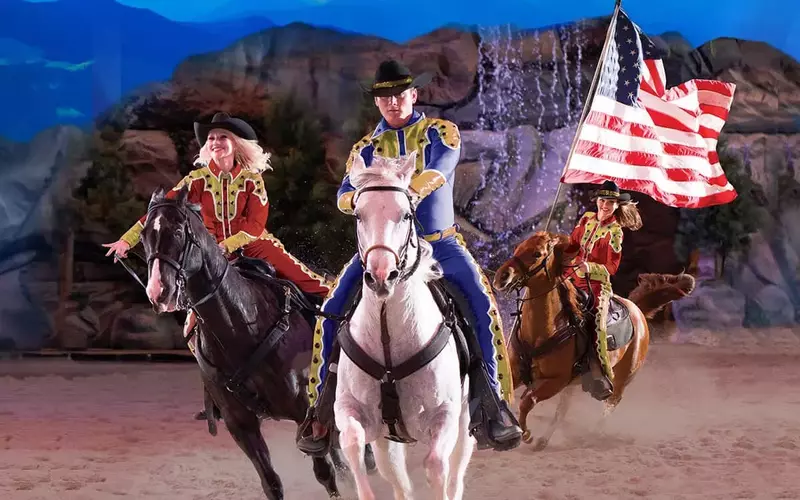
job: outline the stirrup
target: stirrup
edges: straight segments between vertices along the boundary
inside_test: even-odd
[[[318,439],[313,438],[313,424],[317,421],[315,407],[312,406],[308,408],[305,419],[298,428],[296,438],[296,445],[300,451],[311,457],[325,457],[330,451],[330,438],[331,432],[329,428],[325,435]]]

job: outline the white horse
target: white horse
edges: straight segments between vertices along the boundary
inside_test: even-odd
[[[375,499],[366,474],[363,458],[365,443],[372,443],[379,473],[393,486],[395,500],[412,498],[412,485],[406,467],[405,444],[384,438],[386,431],[382,410],[387,404],[382,398],[381,382],[358,366],[347,351],[359,350],[383,367],[397,367],[396,393],[407,437],[426,446],[428,453],[424,461],[428,482],[438,500],[462,499],[465,473],[474,448],[474,441],[468,431],[468,380],[461,381],[459,360],[453,335],[442,335],[444,318],[427,283],[442,276],[441,266],[433,258],[431,245],[416,234],[415,200],[409,195],[408,186],[415,169],[416,153],[397,159],[376,156],[368,169],[358,154],[351,168],[350,181],[356,189],[354,203],[359,251],[364,268],[362,297],[349,323],[350,350],[341,330],[339,334],[342,352],[337,371],[338,379],[334,409],[335,422],[340,432],[340,443],[355,477],[359,500]],[[430,343],[439,344],[440,349],[424,367],[401,376],[401,364],[422,351]]]

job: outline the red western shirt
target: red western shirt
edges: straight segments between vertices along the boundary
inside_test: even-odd
[[[594,282],[609,282],[611,276],[615,274],[621,262],[623,234],[622,228],[613,215],[601,224],[595,212],[586,212],[581,218],[570,237],[570,243],[565,251],[569,254],[579,252],[570,264],[576,265],[584,261],[589,262],[589,279]],[[579,268],[575,273],[575,277],[580,278],[575,284],[585,285],[585,272]],[[573,269],[565,269],[565,273],[572,273]]]
[[[194,170],[187,175],[167,194],[167,198],[174,198],[182,187],[188,186],[188,202],[202,205],[201,213],[206,227],[216,238],[218,242],[224,242],[229,253],[259,238],[265,233],[269,210],[268,196],[261,174],[249,172],[237,165],[228,173],[221,171],[212,160],[208,166]],[[138,243],[143,226],[146,219],[146,214],[129,230],[121,237],[133,247]]]

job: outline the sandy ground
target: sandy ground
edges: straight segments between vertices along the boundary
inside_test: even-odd
[[[800,498],[800,334],[786,330],[767,332],[697,332],[654,344],[647,363],[616,412],[599,428],[603,406],[581,393],[565,423],[546,450],[537,453],[526,445],[507,453],[478,452],[471,461],[466,489],[468,499],[750,499]],[[199,377],[193,364],[143,364],[21,360],[0,360],[0,499],[33,499],[86,500],[124,498],[161,499],[264,499],[254,469],[223,428],[215,439],[206,433],[205,425],[190,418],[201,406]],[[292,424],[269,422],[263,426],[278,471],[283,480],[287,499],[327,498],[313,478],[310,461],[294,448]],[[420,464],[422,448],[411,450],[411,468],[419,498],[429,498]],[[542,429],[555,404],[546,402],[538,407],[531,420],[534,430]],[[384,482],[377,476],[371,478],[380,498],[392,498]],[[352,486],[343,484],[345,497],[353,498]]]

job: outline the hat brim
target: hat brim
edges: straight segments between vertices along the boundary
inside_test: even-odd
[[[631,200],[630,194],[626,193],[620,193],[619,195],[613,196],[606,195],[600,196],[597,194],[593,194],[592,200],[601,199],[613,199],[619,202],[627,202]]]
[[[194,129],[196,138],[201,147],[204,145],[211,130],[216,129],[221,129],[229,131],[241,138],[249,140],[256,140],[256,135],[254,130],[250,127],[246,125],[240,125],[230,122],[203,123],[194,122]]]
[[[373,88],[373,84],[367,85],[360,84],[363,91],[375,97],[386,97],[394,95],[397,95],[410,88],[421,88],[428,84],[432,81],[434,74],[430,72],[425,72],[413,78],[411,82],[396,86],[380,88]]]

